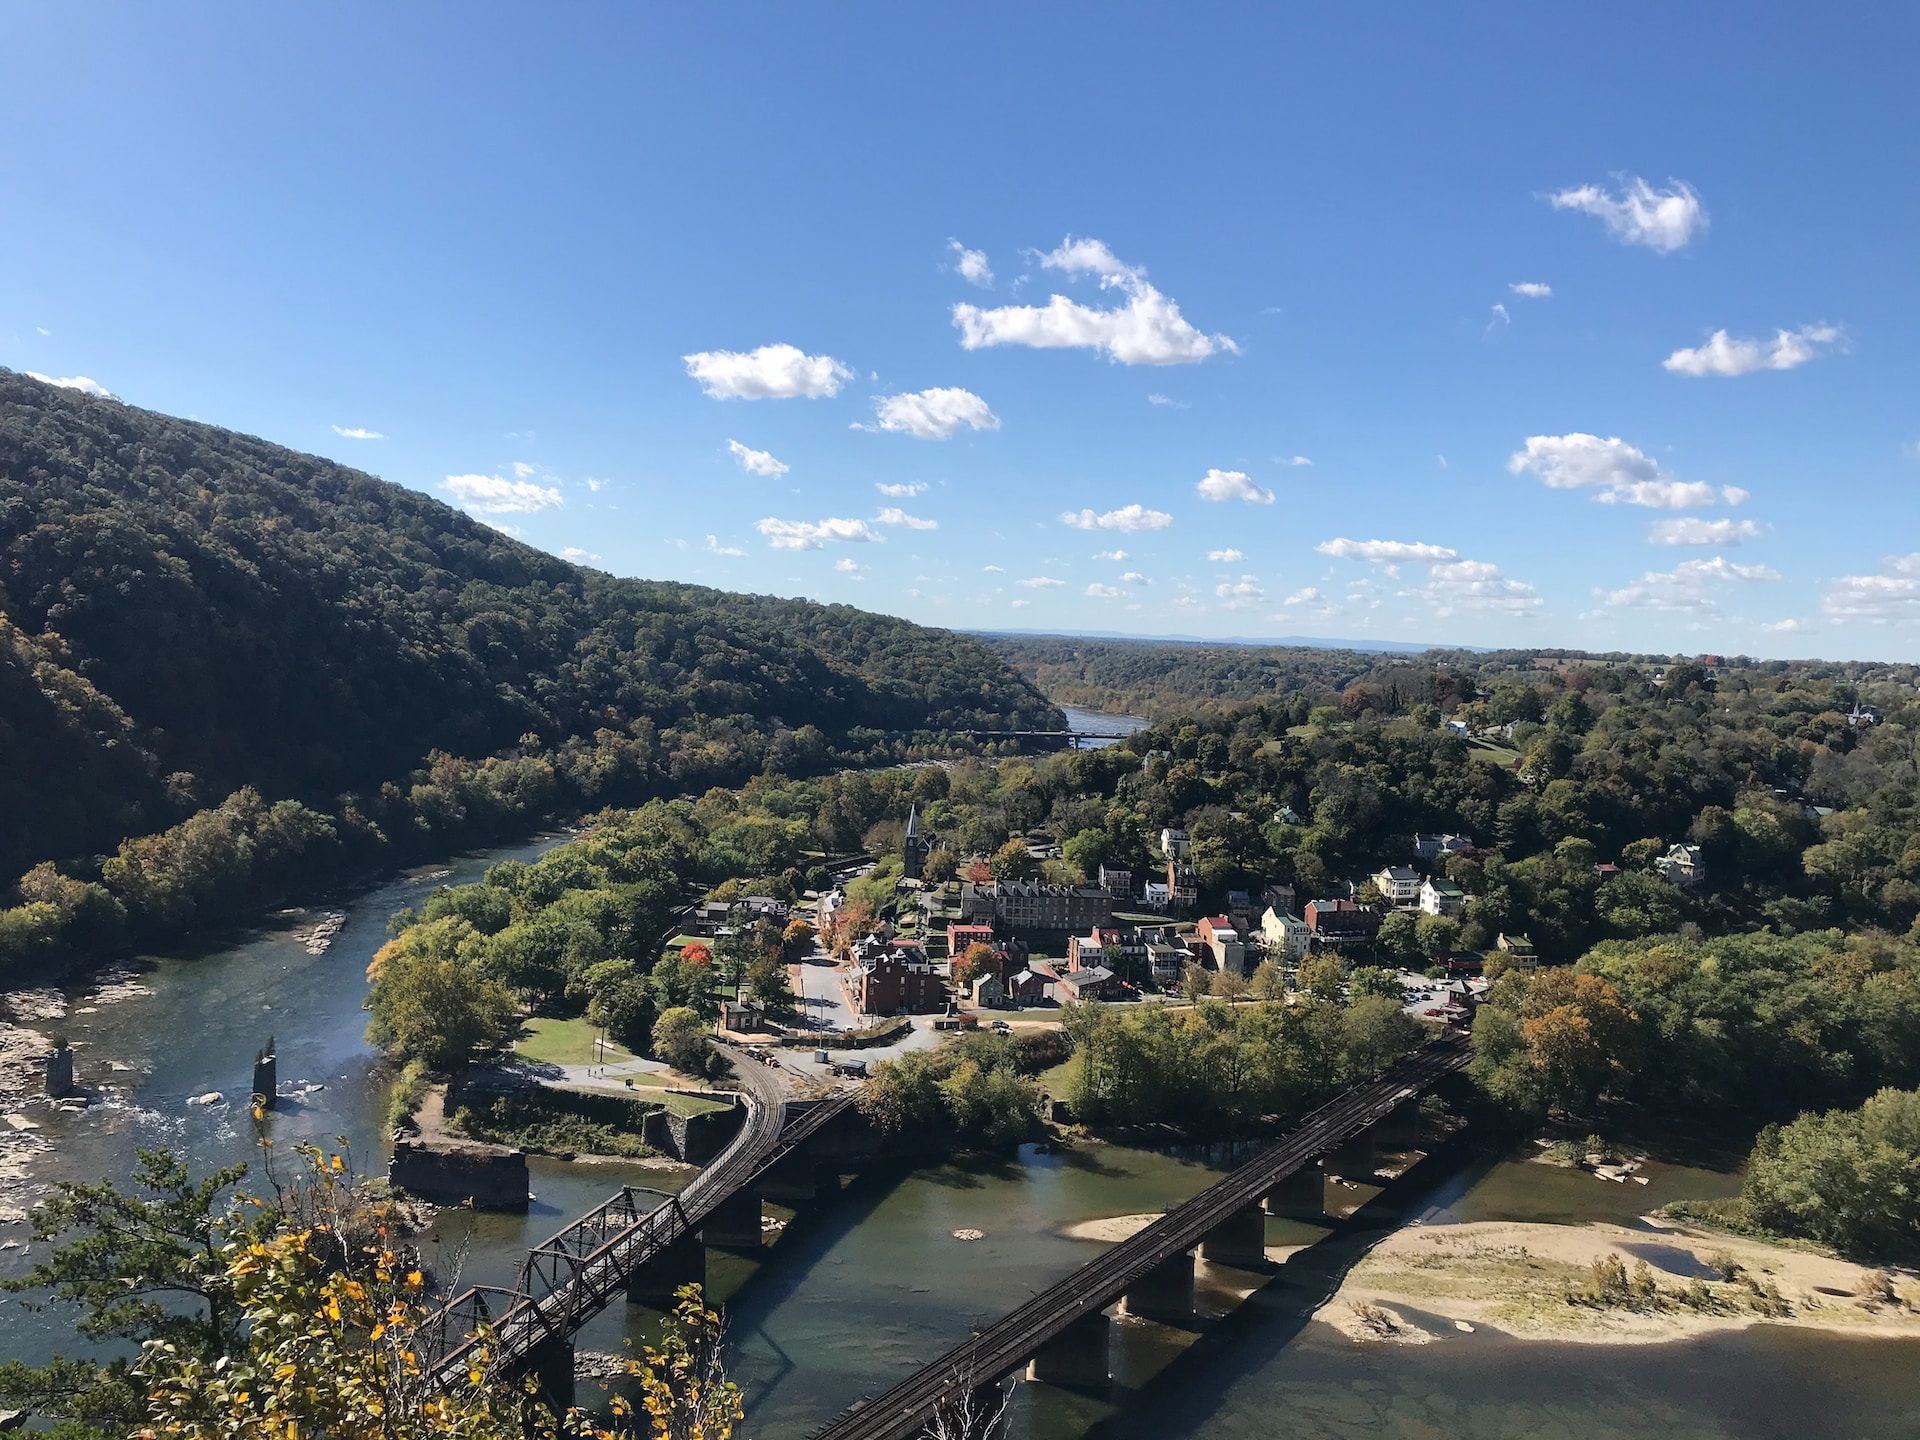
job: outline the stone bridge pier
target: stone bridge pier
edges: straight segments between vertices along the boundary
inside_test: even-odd
[[[1191,1322],[1194,1312],[1194,1258],[1191,1252],[1183,1251],[1170,1257],[1144,1274],[1122,1298],[1123,1313],[1139,1318],[1184,1326]]]
[[[1037,1351],[1028,1364],[1027,1379],[1077,1389],[1103,1389],[1110,1381],[1108,1354],[1110,1321],[1103,1309],[1081,1317],[1067,1326]]]
[[[761,1196],[755,1189],[744,1187],[723,1201],[707,1216],[700,1233],[700,1239],[709,1247],[733,1250],[755,1250],[761,1247],[763,1235],[762,1224],[763,1216]]]
[[[543,1340],[528,1353],[523,1372],[533,1380],[537,1397],[544,1402],[557,1414],[563,1414],[575,1401],[575,1348],[570,1340],[554,1335]]]
[[[1275,1217],[1318,1222],[1327,1219],[1325,1196],[1326,1178],[1318,1159],[1309,1161],[1277,1184],[1263,1200],[1266,1213]]]
[[[706,1248],[698,1235],[689,1232],[656,1253],[650,1261],[633,1272],[627,1282],[627,1298],[629,1302],[664,1310],[672,1306],[676,1293],[682,1286],[693,1284],[704,1286],[706,1281]]]
[[[1201,1259],[1240,1268],[1255,1269],[1265,1266],[1265,1215],[1261,1205],[1254,1203],[1232,1212],[1203,1240],[1200,1250]]]

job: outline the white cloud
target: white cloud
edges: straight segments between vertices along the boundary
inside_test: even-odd
[[[1321,593],[1317,587],[1310,586],[1301,588],[1290,594],[1281,601],[1282,606],[1298,606],[1318,603],[1321,599]]]
[[[1005,573],[1005,567],[997,564],[989,564],[982,567],[984,573]]]
[[[1510,325],[1511,321],[1510,316],[1504,303],[1496,302],[1490,307],[1491,315],[1488,325],[1490,331],[1496,323],[1502,325]]]
[[[1064,586],[1065,582],[1056,578],[1042,575],[1021,579],[1016,584],[1023,587],[1037,589],[1050,589]]]
[[[1313,461],[1308,457],[1298,454],[1287,457],[1275,457],[1276,463],[1290,467],[1309,467],[1313,465]]]
[[[1152,583],[1151,579],[1143,573],[1135,571],[1122,572],[1120,578],[1123,583],[1139,586],[1146,586]]]
[[[1566,435],[1528,437],[1524,448],[1510,456],[1507,469],[1515,475],[1531,473],[1552,489],[1594,489],[1597,502],[1669,509],[1702,508],[1723,502],[1734,506],[1747,499],[1747,492],[1739,487],[1716,487],[1702,482],[1682,482],[1671,477],[1653,458],[1618,437],[1603,438],[1577,431]]]
[[[836,560],[833,567],[836,572],[844,574],[860,574],[860,567],[857,562],[849,557],[843,557]]]
[[[1553,292],[1550,285],[1542,282],[1514,282],[1508,286],[1510,293],[1523,298],[1538,299],[1550,298]]]
[[[735,558],[744,557],[746,551],[739,547],[722,545],[715,535],[710,534],[705,537],[705,551],[722,557]]]
[[[1833,582],[1823,597],[1823,610],[1831,619],[1858,620],[1879,624],[1920,622],[1920,553],[1888,558],[1880,573],[1844,576]]]
[[[924,439],[945,440],[963,424],[975,430],[998,430],[1000,422],[981,397],[961,388],[939,387],[921,391],[874,398],[878,429],[885,432],[906,433]]]
[[[994,277],[987,255],[982,250],[970,249],[956,239],[950,239],[948,243],[953,259],[953,269],[960,277],[977,286],[990,289],[993,285]]]
[[[918,530],[933,530],[939,528],[937,521],[912,515],[898,507],[888,507],[881,510],[876,517],[877,522],[881,524]]]
[[[1642,178],[1624,177],[1622,189],[1616,193],[1591,184],[1563,190],[1547,197],[1554,208],[1579,211],[1601,219],[1612,237],[1622,243],[1640,245],[1668,254],[1687,245],[1695,233],[1708,229],[1708,216],[1696,192],[1685,182],[1670,179],[1667,190],[1656,189]]]
[[[527,462],[518,461],[512,462],[511,467],[516,477],[520,479],[529,479],[537,473],[537,467]]]
[[[345,427],[335,424],[330,427],[338,437],[367,441],[380,440],[386,438],[383,433],[362,427]]]
[[[727,448],[742,471],[771,479],[788,473],[790,467],[766,451],[753,449],[734,439],[728,439]]]
[[[116,399],[105,387],[89,377],[83,376],[55,377],[37,372],[27,371],[30,378],[55,387],[75,390],[97,398]]]
[[[1763,532],[1763,527],[1753,520],[1718,519],[1709,521],[1695,516],[1655,521],[1649,526],[1648,537],[1650,543],[1668,546],[1718,546],[1737,545],[1748,539],[1758,538]]]
[[[1236,580],[1225,580],[1216,585],[1215,594],[1223,603],[1224,608],[1238,610],[1251,608],[1265,601],[1265,590],[1252,575],[1242,575]]]
[[[561,549],[560,558],[575,563],[599,563],[604,559],[600,554],[578,547],[571,546]]]
[[[1097,552],[1094,558],[1099,560],[1121,562],[1129,559],[1129,552],[1121,547]]]
[[[1761,630],[1772,633],[1791,633],[1803,631],[1808,628],[1805,622],[1795,617],[1772,622],[1765,622],[1760,625]]]
[[[953,324],[960,330],[962,346],[969,350],[1007,344],[1039,348],[1083,348],[1096,350],[1123,364],[1166,364],[1199,362],[1219,352],[1239,353],[1239,345],[1228,336],[1203,334],[1186,321],[1176,304],[1147,282],[1144,269],[1122,263],[1100,240],[1069,237],[1055,250],[1039,257],[1041,266],[1069,276],[1095,276],[1102,288],[1116,291],[1126,303],[1106,310],[1086,306],[1055,293],[1045,306],[1009,306],[986,309],[963,303],[952,307]]]
[[[1414,593],[1435,615],[1443,618],[1461,610],[1495,611],[1516,614],[1537,610],[1543,602],[1533,584],[1505,577],[1496,565],[1485,561],[1460,560],[1435,564],[1429,568],[1427,583]]]
[[[1185,401],[1177,400],[1163,393],[1156,392],[1148,394],[1147,399],[1149,404],[1158,407],[1179,409],[1184,410],[1190,408],[1190,403]]]
[[[1248,503],[1267,505],[1273,504],[1276,498],[1273,491],[1257,485],[1243,472],[1210,468],[1196,486],[1196,492],[1202,499],[1216,503],[1236,500]]]
[[[798,551],[820,549],[824,543],[868,543],[880,541],[883,537],[862,519],[834,517],[815,521],[786,520],[769,517],[756,521],[756,527],[773,549]]]
[[[1085,594],[1091,598],[1111,600],[1122,598],[1125,592],[1116,586],[1100,583],[1091,583],[1086,588]]]
[[[532,513],[561,507],[565,501],[560,490],[524,479],[476,474],[448,475],[443,483],[445,489],[452,493],[464,508],[481,515],[523,513]]]
[[[894,498],[912,498],[926,492],[929,487],[925,482],[876,482],[875,489],[882,495]]]
[[[1782,578],[1779,572],[1765,565],[1740,565],[1717,555],[1711,559],[1685,560],[1668,572],[1646,572],[1636,582],[1616,590],[1601,593],[1602,604],[1611,608],[1634,608],[1713,615],[1719,614],[1719,591],[1730,584],[1777,581]]]
[[[1457,558],[1457,552],[1450,548],[1429,543],[1376,540],[1361,541],[1345,538],[1337,538],[1318,544],[1315,549],[1320,553],[1336,558],[1358,559],[1370,563],[1393,564],[1408,562],[1450,561]]]
[[[835,396],[853,373],[846,365],[830,356],[812,356],[789,344],[771,344],[747,352],[725,351],[697,352],[682,357],[688,375],[700,383],[705,393],[714,399],[819,398]]]
[[[582,482],[591,493],[598,493],[609,483],[603,479],[592,477],[588,477]]]
[[[37,334],[43,337],[50,337],[53,333],[49,328],[42,326],[35,326]]]
[[[1244,552],[1236,548],[1227,548],[1207,551],[1207,558],[1210,562],[1228,564],[1241,563],[1245,558]]]
[[[1747,338],[1733,339],[1725,329],[1716,330],[1702,346],[1675,350],[1662,364],[1666,370],[1694,377],[1734,377],[1762,370],[1787,371],[1817,357],[1824,348],[1842,343],[1845,333],[1837,326],[1813,323],[1794,330],[1780,329],[1770,341]]]
[[[1061,517],[1063,523],[1073,528],[1084,530],[1115,530],[1133,532],[1165,529],[1172,525],[1174,519],[1169,513],[1147,508],[1137,502],[1105,512],[1095,512],[1090,507],[1074,512],[1064,512]]]
[[[1030,602],[1025,598],[1014,598],[1009,601],[1009,608],[1014,609],[1019,609],[1027,607]]]

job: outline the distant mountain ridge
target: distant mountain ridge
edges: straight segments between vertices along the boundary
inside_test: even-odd
[[[121,837],[162,828],[242,787],[328,806],[339,793],[402,780],[434,751],[475,757],[526,747],[572,759],[585,799],[737,782],[769,764],[804,769],[834,755],[885,754],[886,734],[955,728],[1058,728],[1059,712],[978,640],[849,607],[610,577],[552,558],[433,499],[327,460],[229,431],[59,389],[0,369],[0,884],[32,860],[110,849]]]

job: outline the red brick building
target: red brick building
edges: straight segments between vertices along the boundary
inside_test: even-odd
[[[1382,918],[1378,911],[1351,900],[1310,900],[1303,917],[1313,938],[1323,944],[1338,944],[1369,940],[1379,931]]]
[[[868,941],[855,948],[851,987],[854,1005],[859,1014],[877,1016],[939,1012],[946,1008],[950,996],[945,980],[936,973],[921,948],[910,943]]]

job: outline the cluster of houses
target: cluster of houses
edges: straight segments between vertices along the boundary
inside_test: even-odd
[[[852,948],[847,992],[860,1014],[936,1013],[960,1002],[986,1009],[1113,998],[1130,990],[1175,988],[1191,965],[1244,977],[1268,957],[1291,969],[1316,948],[1337,950],[1371,944],[1390,913],[1458,917],[1467,898],[1443,873],[1449,857],[1480,853],[1469,836],[1452,833],[1414,834],[1407,863],[1390,863],[1368,878],[1379,898],[1361,898],[1362,892],[1312,898],[1299,905],[1294,886],[1271,884],[1258,895],[1231,890],[1222,909],[1187,922],[1198,900],[1191,835],[1171,826],[1159,832],[1156,863],[1143,874],[1116,864],[1101,865],[1093,883],[1072,885],[1033,880],[977,879],[941,887],[920,880],[932,840],[920,831],[917,810],[907,819],[902,888],[918,894],[923,941],[899,936],[886,924]],[[1658,872],[1680,888],[1702,885],[1706,873],[1698,846],[1678,843],[1654,862]],[[1492,950],[1529,967],[1539,960],[1527,935],[1502,933]],[[1455,950],[1438,957],[1455,976],[1478,976],[1490,952]],[[978,962],[957,994],[949,965],[972,950]],[[785,918],[759,906],[765,897],[747,897],[728,912],[737,924],[741,910]],[[1049,837],[1028,837],[1031,850],[1057,858]],[[1064,947],[1064,961],[1036,956],[1036,943],[1055,955]],[[1618,867],[1596,866],[1603,879]]]

